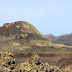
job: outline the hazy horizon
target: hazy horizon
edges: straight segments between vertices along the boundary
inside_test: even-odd
[[[25,21],[31,24],[39,30],[37,31],[39,31],[44,35],[49,34],[53,34],[55,36],[59,36],[64,34],[68,34],[72,33],[72,19],[71,21],[72,17],[72,0],[34,0],[36,1],[32,0],[11,0],[13,1],[8,0],[4,1],[6,0],[2,0],[1,2],[0,0],[0,26],[1,26],[5,23],[9,23],[17,21]]]

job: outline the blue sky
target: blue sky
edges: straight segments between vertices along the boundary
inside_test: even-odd
[[[28,22],[34,26],[44,35],[48,34],[52,34],[56,36],[59,36],[60,35],[72,33],[72,0],[0,0],[0,26],[1,26],[5,23],[9,23],[17,21],[26,21]]]

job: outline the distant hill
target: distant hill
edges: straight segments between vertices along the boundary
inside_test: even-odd
[[[53,43],[55,43],[67,45],[72,46],[72,32],[71,34],[67,34],[59,36],[52,40]]]
[[[55,36],[51,34],[49,34],[45,35],[46,38],[51,41],[55,39],[56,37]]]

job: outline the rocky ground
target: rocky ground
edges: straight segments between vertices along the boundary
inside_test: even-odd
[[[15,59],[12,53],[10,52],[1,52],[0,55],[0,72],[72,72],[72,65],[64,66],[66,67],[60,66],[61,67],[56,66],[52,66],[48,64],[48,62],[43,63],[41,62],[41,58],[37,53],[33,53],[31,56],[31,57],[28,58],[25,62],[17,64]]]

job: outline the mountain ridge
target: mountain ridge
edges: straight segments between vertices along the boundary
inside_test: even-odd
[[[72,33],[69,34],[64,34],[64,35],[58,36],[53,39],[51,38],[51,36],[49,37],[48,38],[51,38],[51,39],[48,39],[54,43],[57,43],[57,44],[69,45],[69,46],[72,46]],[[45,35],[46,36],[46,35]],[[46,37],[47,38],[47,37]]]

